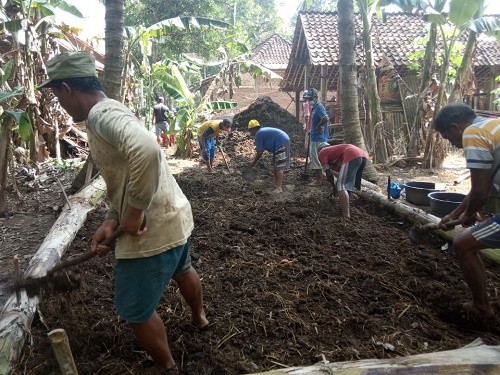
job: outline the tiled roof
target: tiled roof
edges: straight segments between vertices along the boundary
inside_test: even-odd
[[[262,65],[269,69],[284,69],[287,67],[290,57],[291,49],[291,43],[280,36],[275,34],[270,37],[255,47],[253,51],[252,61]]]
[[[339,60],[338,45],[337,12],[300,12],[296,26],[294,38],[292,45],[291,58],[286,70],[282,87],[284,91],[301,90],[304,86],[304,65],[311,65],[311,78],[319,80],[321,66],[325,68],[324,72],[329,78],[328,84],[329,88],[335,88],[334,81],[338,80],[338,64]],[[421,16],[404,13],[387,13],[384,21],[373,17],[372,37],[374,61],[376,65],[382,60],[384,54],[397,70],[404,71],[409,62],[408,58],[412,53],[423,48],[414,42],[417,38],[426,36],[428,23],[424,22]],[[487,40],[483,37],[479,37],[474,62],[474,67],[495,66],[500,67],[500,43],[495,40]],[[357,66],[364,65],[364,56],[362,34],[362,22],[360,16],[356,14],[356,52]],[[319,86],[319,82],[310,82],[311,85]]]

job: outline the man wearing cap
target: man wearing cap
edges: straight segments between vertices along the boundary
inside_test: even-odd
[[[232,121],[227,118],[222,120],[213,120],[202,123],[197,132],[197,137],[200,150],[200,154],[208,168],[209,173],[213,173],[215,172],[213,164],[215,157],[216,147],[219,142],[219,136],[222,131],[231,132]]]
[[[249,121],[248,128],[255,141],[255,148],[256,152],[250,167],[254,168],[265,150],[273,154],[274,172],[275,188],[274,193],[283,193],[282,187],[284,176],[284,171],[290,169],[290,138],[287,133],[279,129],[271,127],[261,127],[260,123],[257,120],[253,119]]]
[[[158,144],[165,146],[170,145],[170,138],[167,138],[167,135],[169,124],[168,116],[172,116],[172,111],[164,103],[164,97],[159,96],[156,103],[153,108],[152,121],[155,127],[155,133],[157,140]]]
[[[321,186],[323,183],[323,174],[321,165],[318,159],[318,152],[320,147],[328,146],[329,132],[329,126],[328,128],[329,119],[324,105],[319,101],[318,92],[314,87],[304,92],[303,97],[304,100],[309,102],[311,109],[311,127],[309,137],[310,135],[309,157],[310,161],[309,168],[314,171],[315,177],[314,186]]]
[[[350,195],[354,188],[359,190],[361,187],[362,174],[367,161],[368,155],[366,151],[352,144],[339,144],[330,146],[320,146],[318,156],[319,161],[323,168],[328,180],[331,184],[335,195],[338,195],[340,203],[343,218],[346,222],[351,220],[349,203]],[[332,170],[338,173],[336,183]]]
[[[181,293],[192,310],[192,323],[200,329],[208,326],[203,306],[202,288],[198,274],[191,265],[189,246],[193,223],[191,206],[170,171],[165,158],[156,141],[128,108],[118,101],[107,98],[97,77],[94,58],[86,52],[66,52],[53,57],[46,65],[49,79],[39,86],[51,89],[61,105],[76,122],[86,121],[90,148],[93,159],[107,186],[107,194],[110,206],[103,222],[93,235],[92,250],[99,256],[105,256],[113,248],[99,244],[120,227],[123,232],[115,244],[115,303],[118,314],[130,324],[139,342],[154,361],[159,371],[177,368],[169,347],[165,325],[156,310],[165,287],[171,279],[175,279]],[[140,229],[146,215],[148,227]]]

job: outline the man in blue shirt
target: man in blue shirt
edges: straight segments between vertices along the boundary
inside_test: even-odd
[[[273,154],[274,172],[275,188],[274,193],[282,193],[282,187],[284,175],[284,171],[290,169],[290,139],[286,132],[279,129],[270,127],[261,127],[260,123],[254,119],[249,121],[248,128],[255,140],[256,152],[255,156],[251,164],[252,169],[254,167],[262,156],[264,151],[267,151]]]
[[[329,126],[328,128],[329,118],[325,108],[318,98],[318,91],[314,88],[310,88],[304,92],[303,97],[304,100],[309,102],[311,109],[310,149],[309,156],[310,162],[309,167],[313,172],[314,170],[315,178],[314,186],[321,186],[323,183],[323,174],[322,167],[319,161],[318,156],[319,148],[330,145],[327,142],[329,138]]]

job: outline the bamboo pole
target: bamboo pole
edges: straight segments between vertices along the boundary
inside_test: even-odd
[[[472,343],[462,348],[453,350],[398,357],[383,359],[372,359],[331,363],[327,362],[305,367],[284,368],[267,372],[257,373],[253,375],[326,375],[331,374],[344,375],[383,374],[387,375],[406,374],[433,374],[437,375],[454,374],[474,374],[478,373],[491,374],[500,374],[500,345],[494,346],[485,345],[479,338]]]
[[[23,276],[32,278],[43,276],[58,263],[61,257],[72,242],[78,231],[86,221],[87,214],[92,211],[105,194],[106,186],[102,178],[98,178],[75,195],[68,197],[71,204],[71,210],[65,205],[61,213],[30,262]],[[10,374],[17,362],[26,337],[30,330],[32,321],[38,304],[38,296],[29,297],[23,289],[19,293],[19,303],[14,290],[4,305],[0,319],[0,374]]]
[[[65,330],[60,328],[50,331],[48,334],[53,349],[62,375],[78,375],[78,373],[70,347],[68,338]]]

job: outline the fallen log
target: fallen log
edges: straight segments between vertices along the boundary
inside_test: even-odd
[[[494,346],[485,345],[480,338],[460,349],[399,357],[383,359],[374,359],[331,363],[327,362],[305,367],[286,368],[260,373],[253,375],[326,375],[330,374],[343,375],[381,374],[390,375],[431,374],[473,374],[477,373],[492,374],[500,374],[500,345]]]
[[[106,186],[102,178],[98,178],[78,193],[68,198],[70,205],[66,204],[58,218],[31,260],[23,277],[42,277],[59,262],[61,257],[72,242],[78,231],[86,221],[88,213],[92,211],[104,196],[106,190]],[[0,374],[10,374],[18,359],[26,337],[30,330],[32,321],[37,308],[38,300],[36,296],[30,297],[22,289],[19,293],[13,292],[4,305],[0,319]]]

